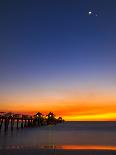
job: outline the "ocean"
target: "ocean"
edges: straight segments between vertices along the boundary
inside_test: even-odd
[[[36,128],[27,128],[16,130],[15,128],[13,132],[11,132],[9,128],[9,131],[5,133],[1,130],[0,137],[0,149],[1,149],[20,148],[51,148],[55,149],[59,148],[68,149],[79,149],[79,146],[81,149],[88,148],[88,149],[93,148],[112,148],[116,149],[116,122],[65,122],[60,124],[54,125],[44,126]]]

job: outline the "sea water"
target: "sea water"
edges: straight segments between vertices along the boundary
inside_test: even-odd
[[[51,147],[49,146],[54,147],[60,146],[58,147],[67,146],[97,146],[116,147],[116,122],[66,122],[61,124],[38,127],[19,129],[20,130],[14,129],[12,133],[9,128],[9,131],[5,133],[1,130],[0,137],[0,148],[19,147]]]

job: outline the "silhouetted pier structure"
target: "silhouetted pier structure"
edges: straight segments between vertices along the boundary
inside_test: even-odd
[[[14,114],[10,113],[6,113],[2,115],[0,115],[0,132],[2,129],[5,133],[6,132],[10,129],[12,131],[13,131],[15,127],[17,129],[22,128],[20,129],[27,128],[36,127],[43,126],[51,124],[55,124],[63,122],[62,118],[60,116],[57,120],[54,116],[55,116],[54,114],[50,112],[47,116],[47,118],[45,118],[42,114],[38,112],[36,115],[32,116],[26,115]]]

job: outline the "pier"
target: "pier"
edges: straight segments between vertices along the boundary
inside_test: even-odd
[[[60,117],[57,119],[56,119],[54,114],[51,111],[48,115],[44,116],[39,112],[33,116],[27,115],[16,114],[10,113],[4,113],[0,114],[0,132],[2,129],[5,133],[6,132],[9,130],[14,131],[12,130],[16,129],[18,130],[19,128],[24,129],[22,128],[27,128],[38,127],[53,124],[51,125],[56,125],[58,123],[62,123],[63,121],[62,117]]]

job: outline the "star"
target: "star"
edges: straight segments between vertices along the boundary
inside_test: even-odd
[[[95,14],[96,18],[98,15],[99,14]]]
[[[90,15],[98,17],[98,13],[97,13],[90,11],[88,13],[89,17]]]
[[[93,13],[90,11],[87,13],[90,15]]]

